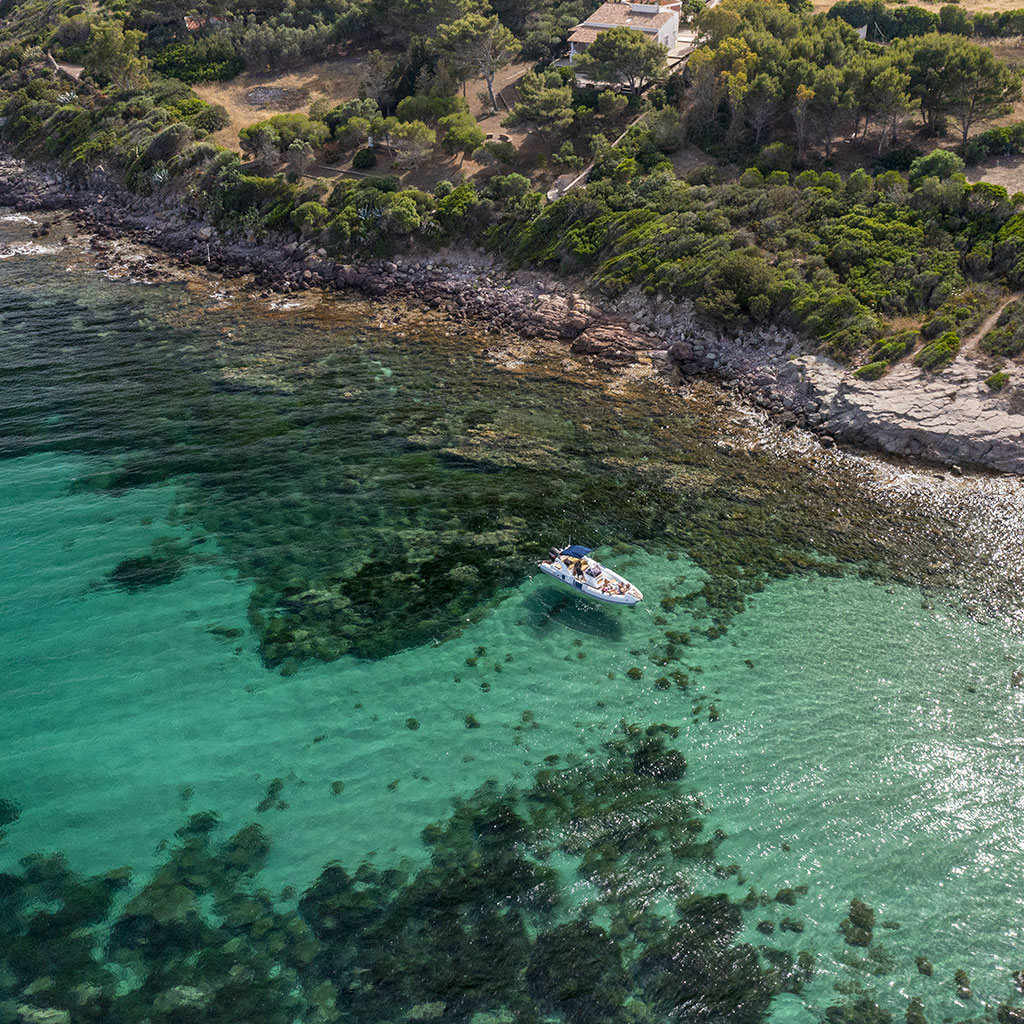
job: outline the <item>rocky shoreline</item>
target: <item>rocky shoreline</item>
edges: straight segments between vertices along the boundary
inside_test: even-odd
[[[187,214],[178,196],[143,199],[95,178],[73,186],[59,172],[7,156],[0,159],[0,205],[24,211],[70,210],[80,229],[92,235],[91,246],[105,264],[147,281],[189,276],[198,268],[229,279],[246,278],[246,286],[264,299],[316,289],[349,291],[444,315],[455,323],[484,323],[492,330],[557,341],[573,353],[623,365],[645,360],[677,378],[711,376],[785,426],[810,430],[827,449],[838,442],[952,467],[1024,474],[1024,391],[993,392],[983,384],[991,370],[963,356],[939,376],[905,365],[874,382],[864,381],[826,357],[808,350],[794,334],[774,326],[727,335],[702,321],[689,301],[667,301],[628,292],[616,300],[596,299],[566,281],[536,270],[511,271],[477,250],[341,264],[321,249],[289,239],[227,238]],[[128,242],[159,249],[171,258],[172,274]]]

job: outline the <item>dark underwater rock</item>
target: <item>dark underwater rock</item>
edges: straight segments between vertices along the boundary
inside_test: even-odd
[[[825,1017],[828,1024],[892,1024],[892,1014],[882,1008],[870,998],[864,996],[851,1003],[829,1006],[825,1012]]]
[[[920,998],[914,997],[910,1002],[906,1011],[905,1018],[906,1024],[929,1024],[924,1013],[923,1004]]]
[[[259,825],[251,824],[241,829],[224,844],[221,851],[221,858],[229,868],[239,870],[249,874],[254,874],[263,868],[270,851],[270,843],[264,831]]]
[[[618,945],[601,928],[589,923],[576,921],[561,925],[539,936],[533,948],[526,974],[527,990],[542,1010],[561,1015],[571,1024],[590,1024],[593,1020],[611,1023],[625,1019],[623,1004],[627,993],[627,979]]]
[[[256,807],[257,813],[262,813],[268,810],[277,804],[279,796],[284,786],[284,780],[280,778],[274,778],[268,785],[266,793],[264,797]]]
[[[175,835],[180,838],[203,836],[215,829],[220,823],[219,816],[213,811],[202,811],[192,815],[183,826],[176,830]]]
[[[707,895],[696,895],[678,903],[676,908],[680,918],[680,927],[697,944],[723,942],[733,939],[741,929],[743,924],[741,908],[735,904],[723,893]]]
[[[872,907],[856,898],[851,901],[849,915],[840,925],[840,929],[844,936],[846,943],[854,946],[865,947],[869,946],[872,940],[875,921],[875,913]]]
[[[972,998],[972,993],[969,978],[966,972],[962,969],[958,969],[955,973],[954,980],[957,987],[957,998],[965,1001]]]
[[[632,757],[634,771],[639,775],[643,775],[665,782],[677,781],[683,777],[687,767],[685,758],[680,752],[667,746],[661,737],[649,737],[639,744]]]
[[[0,828],[11,824],[19,818],[21,813],[21,808],[16,802],[10,799],[0,798]]]
[[[757,952],[749,945],[727,945],[722,942],[695,943],[688,928],[679,926],[670,930],[664,939],[651,943],[638,958],[636,970],[645,1001],[658,1015],[656,1019],[709,1020],[724,1022],[757,1021],[766,1013],[775,990],[770,975],[761,968]]]
[[[177,558],[146,555],[135,558],[123,559],[106,577],[117,587],[130,592],[168,584],[181,576],[184,571],[183,563]]]

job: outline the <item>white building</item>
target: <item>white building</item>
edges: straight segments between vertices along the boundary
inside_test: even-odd
[[[606,2],[585,21],[575,28],[569,38],[570,46],[570,61],[585,51],[601,32],[614,27],[627,27],[644,33],[670,51],[676,46],[679,29],[680,13],[680,2],[663,7],[656,4]]]

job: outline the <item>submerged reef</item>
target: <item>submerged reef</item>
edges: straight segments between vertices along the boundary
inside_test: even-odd
[[[764,1019],[774,992],[801,990],[811,959],[739,942],[744,910],[723,894],[697,894],[682,880],[687,863],[712,858],[719,837],[704,838],[702,812],[680,785],[686,762],[669,743],[672,728],[627,727],[592,760],[540,771],[527,788],[483,786],[422,834],[430,860],[418,870],[329,863],[296,905],[260,887],[260,871],[271,849],[266,833],[254,823],[219,841],[219,821],[210,811],[195,814],[179,829],[165,863],[143,884],[131,888],[128,868],[83,878],[58,855],[24,858],[17,873],[0,874],[0,1022],[14,1024],[235,1022],[282,1024],[293,1021],[370,1023],[401,1020],[618,1022],[693,1021],[752,1024]],[[580,903],[581,884],[593,894]]]
[[[124,590],[133,591],[167,584],[180,577],[185,570],[180,560],[168,557],[158,557],[151,555],[144,555],[139,557],[124,559],[108,574],[108,579],[116,586]]]
[[[305,662],[351,656],[372,659],[451,636],[484,614],[505,587],[521,584],[548,546],[572,536],[628,555],[629,545],[668,556],[687,555],[703,570],[697,586],[654,596],[699,618],[701,631],[720,636],[752,592],[789,573],[853,573],[935,587],[969,570],[959,524],[941,520],[908,493],[897,502],[881,498],[841,471],[824,473],[813,457],[773,450],[719,392],[681,395],[660,382],[567,358],[563,348],[521,350],[523,342],[471,328],[456,338],[430,322],[406,336],[371,328],[382,312],[370,304],[328,302],[279,315],[246,301],[210,308],[209,297],[131,288],[40,261],[31,280],[16,283],[4,295],[4,337],[34,339],[30,348],[10,343],[2,369],[18,382],[18,400],[0,411],[3,458],[58,451],[82,453],[98,461],[73,487],[117,496],[132,488],[164,487],[172,509],[164,526],[190,535],[190,542],[130,552],[107,568],[109,582],[139,596],[197,564],[220,562],[252,585],[248,619],[263,662],[292,675]]]
[[[679,729],[662,723],[645,727],[623,723],[603,749],[555,768],[551,759],[522,787],[485,783],[422,833],[424,857],[392,866],[330,862],[299,898],[290,884],[275,897],[260,882],[272,845],[260,825],[249,824],[225,838],[215,812],[191,814],[166,845],[166,860],[145,880],[134,880],[128,866],[83,877],[59,853],[25,856],[16,871],[0,874],[0,1024],[381,1024],[438,1019],[466,1024],[760,1024],[769,1020],[777,995],[800,995],[815,976],[819,954],[745,942],[743,934],[772,932],[753,924],[769,905],[791,906],[807,887],[732,896],[695,889],[692,878],[738,874],[715,863],[723,832],[706,830],[704,804],[684,787],[686,760],[672,743]],[[816,1012],[820,1024],[886,1024],[896,1019],[873,986],[897,967],[893,956],[873,938],[861,958],[836,934],[846,978],[833,984],[838,997]],[[858,898],[837,933],[874,927],[874,910]],[[1001,1024],[1024,1022],[1024,1010],[1003,1001],[996,1015]],[[924,1024],[927,1005],[915,997],[905,1007],[907,1021]],[[970,999],[966,973],[956,971],[960,1000]]]
[[[625,382],[606,369],[544,356],[514,372],[496,365],[485,337],[396,336],[354,327],[335,307],[275,319],[256,308],[208,310],[166,309],[167,295],[132,292],[130,305],[113,285],[71,280],[70,302],[82,330],[73,343],[49,326],[51,296],[44,271],[35,291],[21,296],[5,328],[36,339],[32,360],[14,366],[32,415],[0,416],[0,432],[15,438],[5,455],[60,449],[101,456],[107,464],[74,485],[118,496],[130,488],[174,484],[171,527],[184,527],[203,548],[202,560],[226,562],[253,585],[248,616],[263,661],[291,676],[304,661],[384,657],[401,649],[446,638],[485,613],[504,587],[519,584],[548,545],[573,535],[597,544],[625,539],[652,552],[689,555],[704,571],[701,583],[660,597],[701,620],[703,631],[719,636],[750,593],[791,572],[857,573],[940,585],[956,559],[956,526],[936,523],[908,497],[895,509],[850,480],[827,478],[812,464],[766,450],[751,436],[749,450],[717,446],[723,413],[711,398],[688,400],[649,381]],[[157,545],[123,560],[108,574],[110,583],[134,593],[168,582],[200,559],[193,545]]]

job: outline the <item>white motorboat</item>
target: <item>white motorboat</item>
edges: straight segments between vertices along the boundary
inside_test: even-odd
[[[563,549],[551,548],[547,558],[538,564],[541,570],[579,593],[605,602],[633,606],[644,598],[639,589],[621,576],[591,557],[591,550],[581,545],[572,545]]]

